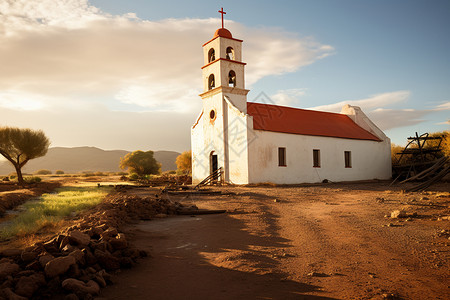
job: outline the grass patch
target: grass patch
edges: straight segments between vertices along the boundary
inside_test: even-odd
[[[32,201],[24,204],[25,211],[21,213],[6,226],[0,231],[0,238],[4,240],[14,237],[22,237],[36,232],[43,228],[52,228],[56,226],[66,217],[85,209],[96,205],[102,201],[112,188],[104,187],[100,188],[91,186],[85,186],[83,187],[66,187],[58,188],[55,194],[43,194],[38,201]]]

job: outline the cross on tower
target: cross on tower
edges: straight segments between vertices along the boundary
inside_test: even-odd
[[[227,13],[223,11],[223,7],[222,6],[221,10],[217,11],[223,15],[221,15],[222,23],[222,28],[224,28],[224,14],[225,14]]]

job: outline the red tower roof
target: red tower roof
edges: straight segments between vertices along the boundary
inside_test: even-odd
[[[215,31],[214,38],[219,37],[232,38],[232,35],[230,31],[224,28],[220,28]]]
[[[380,139],[359,126],[354,122],[347,115],[341,114],[301,109],[272,105],[248,102],[247,105],[247,113],[253,117],[253,129],[258,130],[305,135],[332,137],[354,139],[380,141]]]

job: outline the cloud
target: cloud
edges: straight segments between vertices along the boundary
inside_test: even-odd
[[[434,110],[440,111],[445,110],[450,110],[450,102],[446,102],[446,103],[441,104],[437,106]]]
[[[300,88],[296,89],[292,89],[282,90],[277,91],[277,93],[271,96],[272,101],[277,105],[288,106],[295,106],[295,104],[299,102],[299,98],[305,95],[307,90],[306,88]]]
[[[313,107],[308,109],[327,111],[336,112],[340,112],[343,106],[347,104],[360,107],[364,110],[369,110],[382,107],[389,106],[393,104],[402,102],[406,102],[412,92],[405,90],[401,90],[392,92],[382,93],[370,96],[368,98],[357,100],[347,100],[332,104]]]
[[[450,125],[450,120],[449,120],[442,122],[436,124],[439,125]]]
[[[387,130],[397,128],[410,126],[418,124],[426,121],[425,116],[432,112],[431,110],[425,110],[403,109],[399,110],[395,109],[386,109],[380,108],[375,110],[367,112],[367,114],[372,121],[382,130]]]
[[[188,112],[198,108],[193,102],[201,102],[198,96],[202,91],[202,77],[200,68],[203,63],[201,45],[210,39],[219,23],[219,19],[169,19],[157,21],[142,20],[131,14],[115,16],[104,13],[84,0],[8,0],[0,5],[0,64],[2,68],[0,75],[0,106],[15,109],[61,109],[65,107],[85,109],[96,103],[109,107],[141,111],[164,111],[178,109]],[[310,37],[300,38],[294,34],[273,28],[250,28],[230,20],[226,23],[234,36],[245,40],[244,61],[248,63],[246,70],[247,85],[251,84],[266,76],[291,72],[333,53],[332,46],[321,44]],[[13,106],[5,104],[12,101],[19,104]]]
[[[429,120],[429,115],[441,111],[450,110],[450,102],[443,103],[428,109],[392,109],[391,106],[398,103],[407,103],[407,102],[412,92],[405,90],[401,90],[399,91],[389,92],[373,95],[363,99],[355,100],[342,101],[332,104],[313,107],[308,109],[336,112],[340,112],[343,106],[347,104],[360,107],[369,118],[382,130],[386,130],[419,124]],[[445,123],[437,123],[439,124],[446,124]]]

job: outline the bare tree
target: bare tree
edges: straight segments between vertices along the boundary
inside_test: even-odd
[[[43,156],[47,153],[50,142],[42,130],[38,130],[36,131],[28,128],[24,129],[11,127],[0,127],[0,154],[13,164],[17,174],[19,184],[23,185],[24,182],[21,169],[29,160]]]

